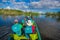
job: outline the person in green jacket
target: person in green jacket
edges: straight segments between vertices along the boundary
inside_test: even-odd
[[[14,20],[15,24],[12,26],[12,30],[16,35],[21,36],[22,33],[21,28],[22,30],[22,25],[18,23],[18,20],[16,19]]]

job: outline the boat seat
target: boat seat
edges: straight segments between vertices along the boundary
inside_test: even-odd
[[[37,32],[36,34],[30,34],[30,38],[33,40],[39,39],[38,38]]]
[[[24,40],[22,39],[28,39],[26,37],[22,35],[23,36],[19,36],[15,34],[13,34],[14,40],[22,40],[20,39]]]

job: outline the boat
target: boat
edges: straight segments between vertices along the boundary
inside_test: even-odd
[[[8,40],[41,40],[41,35],[38,28],[37,24],[36,24],[34,20],[35,29],[35,33],[31,33],[31,28],[29,31],[24,30],[27,32],[25,33],[30,33],[29,35],[29,39],[28,36],[27,38],[24,32],[24,36],[22,33],[21,36],[19,36],[16,34],[15,33],[11,34],[10,35],[8,38]],[[32,27],[30,27],[25,28],[28,29]]]

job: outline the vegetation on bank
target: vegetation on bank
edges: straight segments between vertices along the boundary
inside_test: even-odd
[[[16,10],[8,9],[0,9],[0,15],[12,15],[10,16],[19,15],[23,15],[27,16],[31,15],[34,16],[38,16],[39,14],[40,13],[32,12],[24,12],[20,10]]]
[[[58,12],[46,12],[45,15],[48,16],[56,17],[60,17],[60,11]]]
[[[39,13],[35,12],[24,12],[20,10],[16,10],[8,9],[0,9],[0,15],[12,15],[10,16],[20,15],[31,16],[29,15],[36,16],[40,15]],[[53,17],[60,17],[60,11],[58,12],[47,12],[44,14],[41,15],[45,15],[48,17],[52,16]]]
[[[58,12],[48,12],[44,15],[46,15],[46,17],[50,17],[54,18],[58,21],[60,21],[60,11]]]

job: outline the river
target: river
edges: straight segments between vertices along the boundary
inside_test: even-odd
[[[41,38],[42,38],[42,40],[60,40],[60,21],[57,21],[56,18],[51,18],[51,17],[45,17],[45,15],[41,15],[42,16],[34,17],[34,19],[37,24],[37,26],[38,26],[40,34],[41,33]],[[11,27],[14,24],[14,19],[18,19],[20,24],[21,22],[24,17],[24,16],[3,16],[3,15],[0,15],[0,36],[1,38],[0,38],[1,40],[7,40],[8,37],[11,32]],[[3,34],[7,33],[8,35],[4,35],[4,36],[2,36]],[[2,36],[2,37],[1,36]]]

